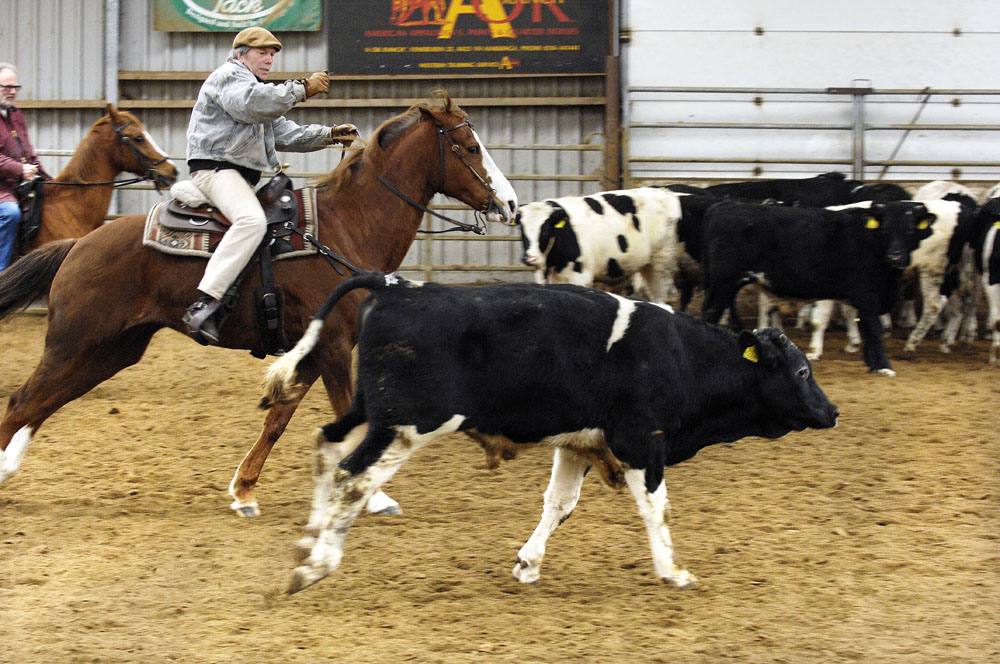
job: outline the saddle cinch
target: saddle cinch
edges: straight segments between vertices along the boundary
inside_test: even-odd
[[[256,192],[267,219],[267,232],[255,255],[260,264],[262,289],[257,295],[258,310],[263,348],[250,350],[255,357],[262,358],[268,354],[281,354],[290,347],[284,332],[284,311],[282,290],[274,283],[272,261],[274,256],[296,250],[287,238],[296,230],[299,219],[300,201],[289,177],[283,173],[279,173]],[[163,227],[176,231],[223,234],[232,224],[218,209],[214,208],[192,181],[181,181],[171,188],[172,199],[160,209],[157,221]],[[224,297],[219,317],[220,327],[234,306],[239,285],[255,261],[251,260]]]

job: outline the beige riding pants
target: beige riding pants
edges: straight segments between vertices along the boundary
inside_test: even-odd
[[[231,226],[226,232],[208,262],[197,290],[220,300],[248,263],[259,246],[266,232],[266,217],[252,187],[235,169],[214,170],[206,169],[194,172],[191,176],[192,181],[231,222]]]

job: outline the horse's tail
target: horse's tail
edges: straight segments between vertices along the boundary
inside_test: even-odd
[[[47,295],[56,273],[75,243],[77,239],[65,239],[47,243],[22,257],[0,273],[0,320],[26,308],[34,302]]]
[[[295,382],[298,364],[313,350],[318,342],[325,319],[340,300],[348,293],[359,288],[376,291],[397,285],[405,285],[410,283],[396,275],[377,272],[362,272],[343,281],[334,288],[319,309],[302,337],[293,348],[276,361],[266,370],[259,407],[266,409],[278,404],[290,403],[297,398],[302,387]]]

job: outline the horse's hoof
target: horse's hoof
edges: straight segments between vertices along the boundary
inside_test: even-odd
[[[256,517],[260,516],[260,511],[257,502],[249,503],[242,503],[238,500],[234,500],[229,507],[238,515],[242,517]]]

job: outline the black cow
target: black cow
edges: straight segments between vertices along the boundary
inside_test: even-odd
[[[737,293],[743,286],[755,282],[774,295],[811,301],[827,299],[844,300],[858,309],[865,361],[870,371],[889,376],[894,375],[882,342],[882,326],[878,315],[888,312],[898,297],[901,275],[910,262],[910,254],[920,241],[930,235],[935,217],[922,203],[910,201],[898,201],[837,210],[741,204],[736,202],[723,202],[711,208],[705,217],[703,270],[706,295],[703,310],[706,320],[717,322],[725,309],[733,306]]]
[[[365,273],[342,282],[330,295],[300,343],[269,369],[263,404],[268,405],[288,394],[297,362],[313,349],[325,316],[342,296],[358,287],[376,291],[362,304],[358,345],[358,378],[352,406],[341,418],[317,431],[317,477],[309,528],[318,534],[299,543],[309,555],[295,571],[289,592],[295,592],[323,578],[340,563],[347,530],[367,500],[414,451],[441,436],[462,430],[492,448],[512,449],[521,444],[547,442],[557,449],[540,525],[519,552],[514,575],[521,582],[536,582],[547,538],[574,508],[586,470],[596,464],[607,482],[631,488],[649,536],[656,574],[679,587],[693,586],[695,577],[674,563],[665,514],[667,500],[663,468],[686,460],[706,445],[753,436],[776,438],[796,429],[835,427],[839,412],[814,381],[808,359],[784,335],[773,329],[737,334],[656,304],[573,285],[505,284],[464,288],[418,284],[378,273]],[[341,460],[336,445],[358,446]]]
[[[667,189],[680,193],[707,195],[727,199],[735,199],[745,202],[764,202],[789,206],[824,207],[854,203],[869,200],[883,202],[909,199],[910,195],[904,188],[896,184],[882,183],[867,184],[859,180],[847,180],[845,174],[838,172],[831,172],[810,178],[766,179],[727,183],[703,187],[681,184],[665,185]]]

